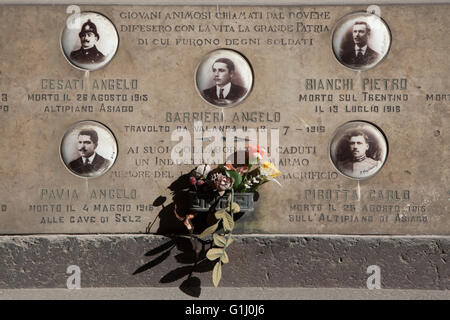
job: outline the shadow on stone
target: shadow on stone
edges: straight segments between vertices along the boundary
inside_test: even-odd
[[[183,282],[179,287],[181,291],[190,296],[195,297],[199,297],[201,293],[201,281],[199,278],[195,277],[190,277],[184,281]]]
[[[152,256],[160,253],[165,251],[166,250],[170,249],[176,245],[175,243],[176,242],[172,240],[156,248],[151,250],[144,255],[147,256]]]
[[[160,279],[160,283],[171,283],[181,279],[182,278],[189,275],[192,271],[192,266],[183,266],[171,271],[164,276]]]
[[[168,241],[158,247],[151,250],[144,255],[151,256],[158,255],[156,258],[138,268],[133,274],[134,275],[144,272],[160,264],[168,258],[173,255],[177,262],[184,265],[173,270],[164,275],[159,281],[161,283],[172,283],[186,277],[188,278],[179,286],[180,290],[189,295],[195,297],[199,297],[201,290],[200,286],[201,282],[199,278],[193,276],[195,272],[201,273],[205,272],[209,272],[214,268],[214,263],[208,260],[206,256],[207,247],[213,245],[207,241],[203,241],[193,238],[171,236]],[[178,252],[173,253],[174,249]]]
[[[153,202],[153,206],[159,209],[158,215],[147,227],[146,232],[150,233],[157,219],[159,219],[159,226],[155,233],[167,237],[168,241],[157,247],[152,249],[145,254],[146,257],[158,255],[156,258],[138,268],[133,274],[134,275],[144,272],[160,264],[172,255],[181,266],[170,271],[159,280],[160,283],[171,283],[186,278],[179,287],[181,291],[193,297],[199,297],[201,292],[201,280],[193,274],[197,273],[212,272],[215,263],[206,259],[206,252],[214,245],[212,240],[204,240],[191,236],[183,222],[186,216],[193,213],[191,209],[189,193],[190,184],[189,180],[190,174],[186,174],[181,176],[169,186],[173,196],[171,203],[166,204],[168,198],[161,196],[157,197]],[[195,217],[190,221],[194,227],[194,234],[199,234],[211,224],[210,217],[206,211],[201,213],[195,213]]]
[[[150,269],[161,263],[165,260],[170,256],[170,250],[163,253],[163,254],[159,256],[155,259],[137,269],[133,274],[133,275],[138,274],[145,271]]]

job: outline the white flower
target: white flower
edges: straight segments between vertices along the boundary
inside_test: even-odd
[[[206,177],[211,170],[211,168],[209,165],[203,164],[205,165],[200,165],[196,168],[194,169],[193,173],[194,177],[198,179],[202,178],[206,178]]]

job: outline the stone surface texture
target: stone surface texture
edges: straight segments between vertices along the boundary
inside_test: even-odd
[[[253,129],[263,126],[279,129],[282,151],[278,166],[284,174],[278,178],[283,188],[271,182],[261,187],[259,200],[255,202],[255,211],[240,225],[242,233],[275,234],[449,235],[448,166],[449,123],[448,96],[448,54],[449,32],[434,32],[449,24],[450,5],[380,5],[381,14],[391,30],[393,41],[386,58],[377,66],[362,73],[342,66],[335,58],[331,48],[332,31],[338,20],[351,12],[367,10],[366,6],[82,6],[80,10],[101,12],[113,22],[119,33],[119,50],[109,64],[100,70],[85,72],[70,66],[60,49],[60,37],[68,19],[67,6],[11,6],[0,6],[1,17],[0,28],[4,44],[0,66],[0,149],[5,151],[0,156],[0,234],[38,234],[143,233],[156,217],[171,214],[172,195],[168,187],[183,174],[193,169],[194,165],[174,165],[170,163],[172,148],[178,143],[171,140],[171,134],[180,126],[193,134],[193,117],[203,115],[203,129],[224,126]],[[353,120],[368,121],[380,127],[388,140],[389,150],[387,161],[379,172],[368,180],[356,181],[339,174],[330,161],[328,147],[334,131],[343,124]],[[237,106],[223,110],[210,105],[201,98],[195,86],[196,67],[208,53],[219,48],[236,50],[248,59],[254,74],[254,85],[248,97]],[[83,120],[99,121],[111,129],[117,139],[118,156],[109,173],[94,179],[80,178],[69,172],[60,158],[60,142],[69,126]],[[332,79],[352,80],[352,88],[324,88],[317,84]],[[58,111],[57,105],[73,107],[92,106],[92,112]],[[408,97],[393,101],[381,101],[374,98],[389,94]],[[161,196],[166,197],[165,208],[150,206]],[[122,106],[132,105],[134,111],[122,112]],[[145,132],[132,131],[131,127],[149,129]],[[334,98],[315,101],[316,95]],[[307,85],[309,79],[316,81],[316,88]],[[338,112],[330,111],[329,106],[338,105]],[[341,94],[351,101],[340,101]],[[318,104],[325,112],[316,112]],[[369,93],[373,100],[363,100]],[[22,26],[10,32],[13,25]],[[83,87],[74,87],[83,80]],[[222,114],[224,121],[216,121]],[[156,219],[155,230],[161,220]]]
[[[379,265],[381,272],[381,287],[385,289],[417,289],[450,290],[450,277],[448,263],[449,238],[423,237],[347,237],[325,236],[265,236],[248,235],[238,236],[229,249],[230,263],[223,265],[222,287],[319,287],[365,288],[368,277],[367,268],[371,265]],[[59,236],[16,236],[0,238],[0,249],[2,258],[0,262],[0,288],[66,288],[68,279],[67,268],[71,265],[79,265],[81,272],[81,287],[167,287],[180,286],[187,280],[193,265],[189,252],[191,243],[187,237],[177,242],[177,246],[171,249],[170,238],[158,236],[112,235]],[[199,287],[212,287],[211,269],[200,267],[192,273],[191,277]]]

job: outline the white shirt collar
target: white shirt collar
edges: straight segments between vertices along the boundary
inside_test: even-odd
[[[357,54],[359,49],[361,49],[362,56],[363,54],[364,56],[367,49],[367,43],[364,47],[360,48],[356,45],[355,46],[355,53]]]
[[[89,164],[92,164],[94,158],[96,154],[95,152],[88,158],[87,159]],[[82,157],[83,164],[87,163],[86,162],[86,158]]]
[[[224,89],[223,91],[223,95],[225,99],[226,97],[229,93],[231,89],[231,82],[230,82],[228,83],[223,87],[216,86],[216,92],[218,99],[220,96],[220,89]]]

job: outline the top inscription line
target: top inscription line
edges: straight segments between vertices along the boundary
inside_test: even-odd
[[[122,11],[119,15],[121,19],[132,20],[162,20],[177,20],[181,19],[190,20],[207,20],[218,19],[222,20],[226,19],[233,20],[243,20],[247,19],[252,20],[261,20],[265,19],[272,20],[295,19],[316,20],[329,20],[331,17],[329,11],[297,11],[293,12],[273,11],[253,11],[249,12],[243,11],[238,12],[217,10],[215,11],[174,11],[170,12],[156,11]]]

